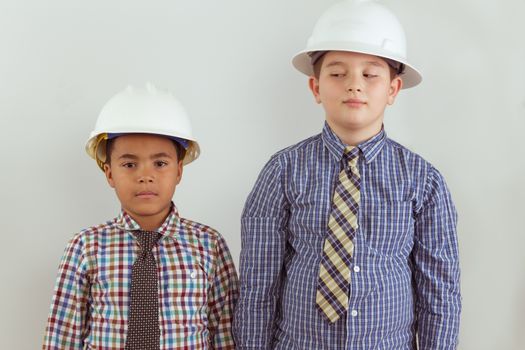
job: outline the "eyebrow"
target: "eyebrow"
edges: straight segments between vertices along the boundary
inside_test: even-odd
[[[338,61],[334,61],[329,63],[324,67],[326,68],[339,65],[344,65],[343,62]]]
[[[329,63],[324,67],[326,68],[336,66],[345,66],[345,63],[344,63],[340,61],[334,61]],[[367,61],[363,63],[366,65],[371,65],[379,67],[383,67],[383,65],[378,61]]]
[[[150,159],[165,158],[171,158],[173,157],[169,154],[164,152],[159,152],[161,153],[157,153],[150,156]]]
[[[367,64],[380,67],[384,67],[384,65],[383,65],[378,61],[367,61],[366,64]]]
[[[117,158],[120,159],[134,159],[134,160],[138,159],[138,156],[131,154],[123,154]]]
[[[151,159],[166,158],[172,158],[172,156],[167,153],[163,152],[162,152],[151,155],[149,158]],[[123,154],[117,159],[130,159],[135,160],[139,159],[139,157],[133,154],[131,154],[125,153],[127,154]]]

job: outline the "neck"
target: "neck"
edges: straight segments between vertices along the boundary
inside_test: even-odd
[[[360,144],[376,135],[381,131],[382,127],[382,123],[377,125],[372,125],[367,128],[351,129],[337,125],[333,125],[332,123],[328,122],[329,125],[333,132],[338,136],[341,141],[347,145],[352,146],[356,146]]]
[[[162,225],[166,219],[170,211],[169,207],[160,212],[149,215],[143,215],[135,213],[129,210],[125,209],[126,211],[140,227],[143,231],[154,231],[158,229]]]
[[[161,225],[163,221],[156,220],[152,221],[146,220],[140,220],[142,221],[137,221],[137,222],[140,226],[142,230],[147,231],[156,231]]]

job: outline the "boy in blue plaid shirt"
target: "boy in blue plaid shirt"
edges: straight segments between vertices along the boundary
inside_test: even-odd
[[[266,164],[246,202],[242,218],[241,291],[234,319],[234,334],[238,349],[342,349],[451,350],[457,347],[461,305],[455,207],[442,175],[424,159],[387,137],[383,127],[384,109],[394,103],[399,90],[417,85],[422,79],[418,71],[407,61],[404,32],[396,17],[384,7],[372,1],[348,1],[333,5],[319,20],[305,50],[294,57],[295,68],[309,76],[309,85],[316,101],[324,106],[326,121],[322,133],[278,152]]]

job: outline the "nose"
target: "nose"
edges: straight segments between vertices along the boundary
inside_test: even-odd
[[[153,183],[154,179],[151,175],[141,175],[138,180],[139,180],[139,183]]]
[[[154,181],[154,177],[152,173],[152,170],[147,167],[144,167],[140,173],[138,177],[138,179],[139,183],[143,184],[148,183],[153,183]]]
[[[347,79],[347,91],[350,92],[360,92],[362,91],[361,80],[358,78],[354,76],[352,76]]]

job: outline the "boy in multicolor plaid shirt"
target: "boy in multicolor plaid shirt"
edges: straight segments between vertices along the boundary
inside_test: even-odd
[[[88,154],[93,157],[104,172],[110,185],[114,188],[122,206],[121,214],[111,221],[84,230],[74,236],[67,246],[61,262],[47,326],[43,349],[235,349],[231,331],[232,312],[238,291],[237,275],[226,242],[220,234],[212,228],[180,217],[172,199],[175,189],[181,178],[183,166],[199,156],[199,147],[191,135],[191,127],[183,109],[171,95],[148,85],[146,89],[128,88],[111,99],[102,110],[86,147]],[[154,307],[160,329],[155,328],[155,346],[149,347],[141,343],[141,337],[133,344],[127,342],[132,283],[132,268],[141,249],[137,236],[139,232],[158,235],[158,240],[151,252],[155,260],[158,282],[158,310]]]
[[[346,0],[333,5],[319,19],[305,49],[294,57],[293,65],[309,77],[309,86],[317,103],[322,104],[326,121],[322,132],[285,149],[272,156],[261,172],[246,202],[242,218],[242,246],[240,264],[240,295],[234,318],[234,332],[237,349],[316,350],[452,350],[457,348],[461,306],[458,249],[456,230],[456,211],[443,177],[428,161],[387,137],[383,127],[384,109],[393,103],[400,89],[415,86],[421,81],[421,75],[407,62],[404,31],[397,18],[381,4],[365,0]]]

